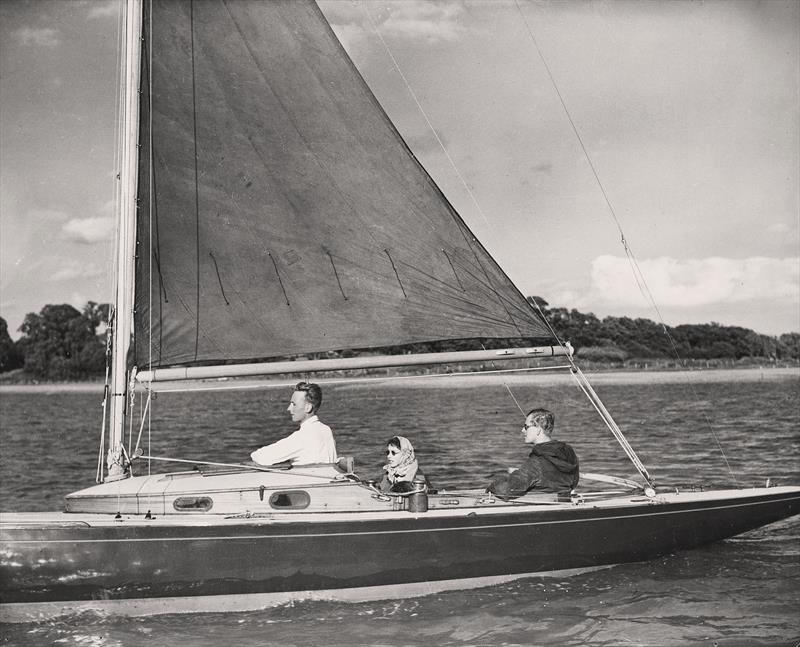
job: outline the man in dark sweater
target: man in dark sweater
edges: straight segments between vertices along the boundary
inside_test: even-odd
[[[508,468],[508,473],[494,479],[487,490],[503,498],[517,497],[534,488],[542,492],[567,494],[578,485],[579,477],[579,463],[576,453],[568,444],[551,438],[554,426],[554,414],[546,409],[533,409],[527,415],[522,431],[526,444],[532,445],[532,450],[526,462],[518,469]]]

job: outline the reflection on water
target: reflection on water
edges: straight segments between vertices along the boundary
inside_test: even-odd
[[[796,644],[800,639],[800,524],[795,518],[709,547],[641,564],[623,565],[566,578],[534,578],[477,590],[452,592],[416,599],[358,604],[300,603],[257,612],[127,619],[83,614],[61,620],[1,628],[5,644],[127,645],[147,641],[151,644],[236,645],[681,645],[699,643],[721,646]],[[599,384],[596,389],[659,485],[742,485],[800,482],[800,391],[796,378],[776,382],[634,385]],[[483,486],[492,471],[520,463],[526,454],[519,431],[523,417],[503,385],[453,386],[445,380],[435,387],[351,384],[327,387],[320,417],[334,429],[340,454],[355,456],[357,473],[366,476],[379,473],[385,440],[396,434],[408,436],[415,445],[421,465],[437,487]],[[100,430],[100,395],[83,393],[31,394],[0,393],[0,492],[3,510],[58,510],[64,494],[93,484]],[[142,432],[142,446],[154,455],[228,462],[244,461],[253,449],[287,434],[293,427],[285,409],[290,390],[274,388],[256,391],[161,394],[153,404],[152,421]],[[579,390],[530,382],[510,387],[524,410],[541,405],[556,412],[556,435],[576,447],[583,470],[632,477],[636,472]],[[170,468],[154,463],[153,472]]]

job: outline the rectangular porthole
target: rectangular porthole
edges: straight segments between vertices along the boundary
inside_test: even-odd
[[[273,493],[269,499],[269,503],[272,508],[279,509],[303,509],[308,507],[310,503],[310,497],[308,493],[304,491],[282,491]]]
[[[174,500],[173,505],[176,511],[184,512],[192,512],[197,511],[204,512],[210,510],[213,505],[212,499],[208,497],[190,497],[180,497]]]

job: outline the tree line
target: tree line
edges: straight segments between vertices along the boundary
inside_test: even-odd
[[[591,313],[583,313],[573,309],[544,307],[543,312],[553,328],[562,340],[569,340],[575,348],[578,358],[605,360],[686,359],[695,360],[760,358],[772,360],[800,360],[800,333],[793,332],[775,336],[764,335],[743,327],[722,325],[714,322],[706,324],[684,324],[676,326],[665,326],[648,319],[610,316],[600,319]]]
[[[744,358],[759,358],[767,360],[800,360],[800,333],[794,332],[776,336],[767,336],[739,326],[724,326],[717,323],[664,326],[646,318],[612,317],[599,318],[591,313],[582,313],[575,309],[552,307],[541,297],[529,297],[561,340],[571,342],[579,359],[616,363],[628,360],[684,359],[697,360],[740,360]],[[66,304],[44,306],[40,312],[27,314],[19,330],[21,337],[15,342],[10,336],[6,321],[0,316],[0,373],[21,369],[25,379],[58,381],[96,379],[104,375],[106,360],[106,329],[109,319],[109,305],[90,301],[80,310]],[[380,349],[385,352],[424,352],[462,350],[475,347],[463,339]],[[485,347],[504,345],[530,345],[538,340],[520,339],[516,340],[480,340]],[[354,355],[359,351],[342,351],[333,355]]]
[[[19,329],[21,336],[17,341],[11,339],[6,320],[0,317],[0,373],[23,368],[25,376],[31,379],[59,381],[92,379],[103,376],[105,370],[106,344],[104,329],[108,324],[110,306],[89,301],[81,311],[70,305],[66,304],[44,306],[39,313],[28,313]]]

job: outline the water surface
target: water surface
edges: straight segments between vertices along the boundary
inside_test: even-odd
[[[800,641],[800,522],[795,518],[701,549],[670,555],[651,562],[617,566],[566,578],[532,578],[496,586],[417,598],[365,603],[306,602],[248,613],[172,615],[130,619],[89,613],[36,623],[3,626],[0,635],[8,645],[222,645],[607,645],[797,645]],[[513,399],[525,409],[543,405],[556,413],[556,436],[571,443],[580,455],[582,470],[633,477],[635,470],[578,389],[533,381],[506,385],[443,381],[434,383],[349,384],[326,387],[320,417],[334,428],[339,453],[356,457],[356,471],[364,477],[379,473],[385,440],[398,433],[412,439],[423,469],[437,487],[482,486],[492,471],[520,463],[526,454],[519,431],[523,417]],[[595,387],[658,484],[673,487],[702,487],[800,482],[800,381],[791,378],[779,381],[649,384],[600,384]],[[0,492],[3,511],[60,509],[62,495],[93,484],[100,431],[100,395],[96,393],[33,393],[0,393]],[[152,420],[141,428],[142,445],[147,453],[186,459],[240,462],[253,450],[293,429],[285,409],[290,394],[285,387],[249,391],[161,394],[152,404]],[[141,433],[138,423],[130,432],[135,439]],[[152,471],[170,469],[154,463]]]

